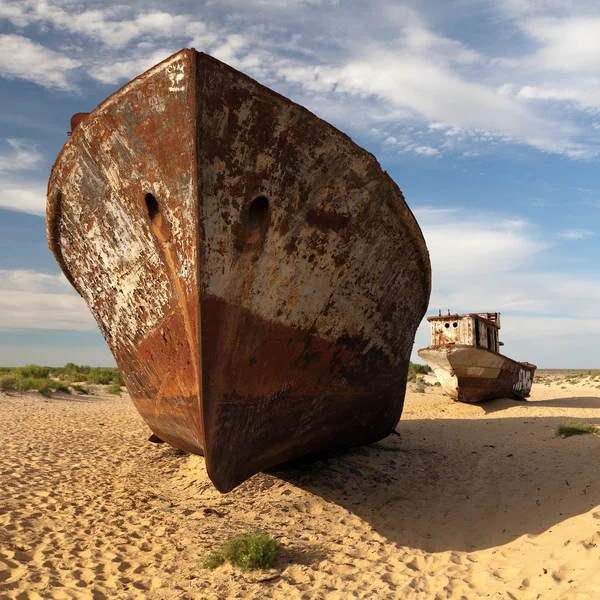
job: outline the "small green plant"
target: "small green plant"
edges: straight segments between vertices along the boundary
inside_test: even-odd
[[[117,384],[111,384],[106,388],[106,392],[109,394],[114,395],[120,395],[121,393],[121,385]]]
[[[212,570],[227,562],[242,569],[267,569],[272,567],[279,551],[279,544],[264,533],[257,530],[228,540],[218,552],[209,555],[204,559],[202,567]]]
[[[571,422],[559,425],[556,431],[556,436],[568,437],[576,435],[590,434],[595,435],[600,435],[600,428],[590,424],[586,424],[578,422]]]

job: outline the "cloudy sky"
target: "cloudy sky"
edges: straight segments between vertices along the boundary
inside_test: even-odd
[[[430,315],[438,311],[502,311],[502,337],[507,355],[545,367],[600,368],[599,272],[600,158],[600,3],[584,0],[459,0],[402,2],[389,0],[213,0],[170,3],[131,0],[126,4],[69,0],[0,0],[0,361],[1,365],[80,363],[112,365],[112,357],[83,301],[70,289],[47,248],[44,223],[45,187],[53,161],[65,141],[71,114],[92,109],[130,79],[181,48],[190,46],[215,56],[305,106],[344,131],[376,156],[402,189],[425,234],[434,267]],[[415,349],[428,344],[428,327],[425,323],[418,332]]]

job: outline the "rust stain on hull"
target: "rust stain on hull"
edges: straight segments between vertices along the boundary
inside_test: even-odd
[[[430,263],[423,236],[398,187],[381,169],[375,159],[340,132],[297,105],[216,60],[192,50],[183,50],[123,87],[78,123],[54,165],[49,184],[47,226],[50,246],[66,276],[88,304],[115,357],[135,405],[157,437],[178,448],[205,455],[208,472],[218,490],[228,491],[261,469],[312,452],[373,442],[391,433],[402,412],[408,362],[417,327],[426,310],[430,291]]]

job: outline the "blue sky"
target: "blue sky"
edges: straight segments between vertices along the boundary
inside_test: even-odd
[[[595,312],[600,299],[600,277],[598,273],[600,197],[600,4],[586,1],[500,0],[414,1],[242,0],[160,3],[150,2],[98,3],[69,0],[2,0],[0,7],[0,355],[1,365],[80,363],[113,365],[112,357],[84,303],[67,284],[47,248],[44,222],[45,188],[52,163],[65,141],[72,113],[91,110],[124,83],[184,46],[208,52],[312,110],[372,152],[402,189],[423,230],[431,255],[434,276],[430,315],[440,308],[459,312],[501,311],[505,353],[544,367],[600,368],[600,323]],[[420,326],[414,349],[428,344],[428,325]]]

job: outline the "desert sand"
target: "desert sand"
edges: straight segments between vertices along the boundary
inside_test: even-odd
[[[600,425],[600,390],[591,385],[535,385],[529,402],[502,400],[476,406],[453,403],[430,386],[424,394],[409,392],[397,433],[378,444],[293,463],[256,476],[226,496],[218,493],[209,483],[202,460],[147,441],[149,431],[127,397],[43,397],[38,394],[0,396],[0,599],[186,599],[265,598],[345,600],[351,598],[453,599],[478,598],[576,600],[600,598],[600,438],[588,435],[564,439],[555,436],[556,425],[571,419]],[[202,558],[229,537],[258,526],[279,540],[283,548],[276,565],[279,577],[265,583],[258,572],[244,572],[225,566],[211,572],[201,569]]]

